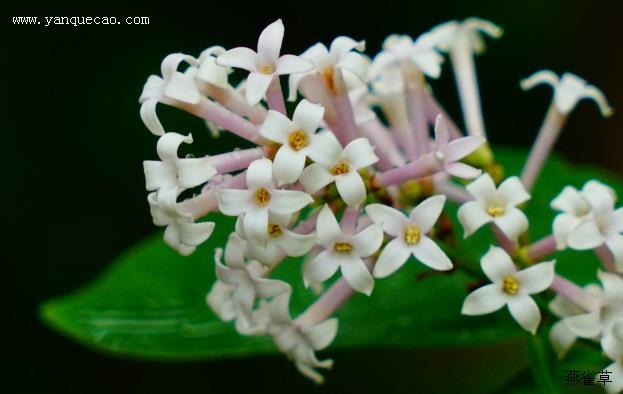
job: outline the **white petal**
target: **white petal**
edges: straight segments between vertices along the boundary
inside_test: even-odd
[[[265,96],[266,92],[274,77],[273,75],[266,75],[262,73],[256,72],[251,72],[248,77],[246,81],[245,94],[247,101],[250,105],[255,105],[259,103],[261,99]]]
[[[472,179],[477,177],[483,174],[481,170],[468,165],[464,163],[456,162],[452,163],[444,165],[444,171],[450,175],[463,179]]]
[[[164,134],[164,129],[158,118],[155,110],[158,103],[158,99],[150,99],[143,102],[140,109],[140,116],[143,122],[148,129],[155,135],[159,136]]]
[[[307,339],[310,341],[311,345],[314,350],[321,350],[325,348],[332,342],[335,337],[337,333],[338,327],[338,321],[335,317],[324,321],[310,328],[304,328],[302,331],[307,335]]]
[[[592,183],[590,188],[585,186],[584,190],[588,190],[582,194],[589,203],[596,217],[600,217],[610,215],[614,209],[614,205],[615,201],[614,196],[611,191],[603,187],[595,187],[595,183]]]
[[[219,209],[223,214],[230,216],[237,216],[245,212],[249,207],[251,203],[253,195],[253,192],[248,190],[226,189],[222,189],[217,192],[217,196]]]
[[[446,119],[440,114],[438,114],[435,120],[434,132],[436,149],[445,153],[447,149],[450,140],[450,136]],[[457,159],[452,161],[459,160]]]
[[[309,72],[314,68],[314,64],[310,61],[298,56],[292,55],[283,55],[278,59],[276,66],[276,71],[275,71],[277,75],[284,75],[302,73]]]
[[[248,188],[253,190],[260,187],[269,188],[272,183],[272,162],[268,159],[264,158],[262,159],[258,159],[252,162],[249,166],[246,175],[246,183]]]
[[[620,233],[623,232],[623,207],[621,207],[614,211],[612,215],[612,220],[614,224],[614,230]]]
[[[452,269],[453,266],[451,261],[439,246],[427,236],[421,236],[420,240],[413,248],[413,253],[415,258],[432,269],[445,271]]]
[[[507,209],[504,215],[494,218],[494,222],[499,228],[510,240],[515,241],[517,240],[518,236],[527,230],[529,225],[526,215],[519,209],[512,207]]]
[[[506,275],[515,275],[516,271],[516,268],[508,254],[501,247],[491,246],[488,252],[481,258],[481,266],[486,276],[493,282],[499,282],[503,280]]]
[[[275,177],[280,184],[288,184],[296,182],[301,175],[305,165],[306,155],[301,151],[295,151],[286,145],[282,145],[275,155],[273,167]]]
[[[330,250],[325,250],[305,265],[303,274],[305,286],[307,287],[312,284],[323,282],[333,276],[339,267],[339,261],[335,258]]]
[[[619,360],[619,361],[613,363],[604,369],[612,373],[608,375],[611,381],[605,385],[605,388],[609,394],[613,394],[620,393],[623,389],[623,362]]]
[[[296,257],[304,255],[314,246],[316,242],[316,238],[315,234],[300,234],[292,232],[287,230],[283,230],[282,238],[279,243],[279,245],[288,256]]]
[[[370,166],[378,161],[378,157],[374,153],[374,151],[369,141],[365,138],[357,138],[349,143],[344,149],[343,154],[346,157],[352,168],[356,170]]]
[[[567,248],[567,239],[569,235],[582,221],[582,220],[574,216],[562,213],[556,216],[553,223],[553,232],[556,239],[557,249],[560,250]]]
[[[473,233],[485,224],[490,222],[494,219],[484,211],[480,203],[476,201],[470,201],[461,206],[458,211],[458,218],[464,228],[464,237],[467,237]]]
[[[605,240],[596,223],[592,220],[586,220],[573,229],[567,238],[567,243],[570,248],[578,250],[582,250],[591,249],[601,245],[605,242]]]
[[[446,198],[444,195],[437,195],[428,198],[416,206],[411,212],[409,216],[410,221],[418,226],[422,234],[428,233],[438,219],[443,209]]]
[[[244,47],[238,47],[227,51],[217,57],[216,61],[217,65],[233,67],[244,69],[251,72],[255,71],[257,68],[256,62],[257,58],[256,52],[251,49]]]
[[[316,225],[316,233],[320,243],[327,248],[332,247],[334,243],[342,239],[343,235],[340,227],[333,213],[327,204],[325,205],[318,215]]]
[[[359,173],[355,171],[350,171],[348,173],[336,176],[335,179],[337,189],[340,196],[348,206],[356,206],[364,202],[366,197],[366,191],[364,183]]]
[[[264,137],[269,140],[283,144],[287,143],[287,138],[290,132],[292,132],[295,128],[291,121],[284,115],[277,111],[269,110],[263,123],[258,132]]]
[[[254,284],[256,288],[258,297],[266,298],[270,298],[275,296],[290,289],[290,285],[287,283],[280,280],[271,279],[263,278],[254,278]]]
[[[517,273],[515,277],[519,280],[521,291],[530,294],[539,293],[550,287],[553,281],[555,273],[554,266],[555,268],[555,261],[550,261],[536,264]]]
[[[479,315],[491,313],[500,309],[506,304],[506,298],[502,295],[498,286],[494,284],[490,284],[479,288],[469,294],[464,301],[462,308],[461,313],[465,315]]]
[[[466,189],[475,199],[483,201],[487,201],[496,191],[495,183],[489,174],[486,173],[481,176],[466,186]]]
[[[161,188],[172,187],[176,186],[177,175],[175,166],[161,161],[144,161],[143,165],[146,184],[146,190],[151,191],[157,190]]]
[[[587,201],[582,196],[578,190],[570,186],[566,186],[557,197],[552,200],[550,206],[554,209],[576,216],[582,216],[589,212],[590,208]]]
[[[361,257],[367,257],[375,253],[380,247],[383,241],[383,231],[380,224],[374,224],[367,227],[352,238],[352,243],[357,254]]]
[[[545,84],[549,85],[555,89],[559,86],[559,79],[557,75],[549,70],[541,70],[536,72],[530,76],[520,81],[520,85],[523,90],[529,90],[536,86],[540,84]]]
[[[189,222],[178,222],[180,243],[190,246],[196,246],[206,241],[211,235],[214,229],[215,225],[213,222],[201,222],[197,223]]]
[[[613,300],[623,300],[623,278],[615,274],[599,271],[598,273],[598,277],[602,283],[606,299]]]
[[[214,283],[206,299],[207,303],[219,318],[224,321],[230,321],[234,319],[236,315],[231,298],[233,293],[233,287],[217,280]]]
[[[334,176],[329,173],[326,169],[317,163],[313,163],[305,168],[301,174],[300,181],[304,186],[306,191],[310,193],[314,193],[326,186],[334,180]]]
[[[554,349],[557,353],[559,358],[563,357],[573,345],[576,341],[576,337],[567,327],[563,321],[560,321],[555,323],[550,331],[549,336],[550,341]]]
[[[445,153],[446,157],[446,160],[450,162],[454,162],[459,160],[473,152],[485,142],[484,138],[477,136],[470,136],[452,140],[448,145]]]
[[[382,224],[384,232],[395,237],[402,236],[404,228],[409,222],[402,212],[392,207],[381,204],[370,204],[365,207],[367,213],[373,222]]]
[[[515,176],[508,178],[501,184],[498,189],[499,193],[503,196],[508,204],[513,206],[517,206],[529,200],[530,196],[525,189],[519,178]]]
[[[268,213],[267,209],[255,208],[246,211],[243,220],[244,233],[248,239],[262,247],[266,244],[268,233],[267,235],[268,221]]]
[[[270,317],[272,322],[281,325],[287,325],[292,323],[289,311],[289,304],[290,300],[291,292],[284,292],[273,298],[269,305],[269,311]]]
[[[280,53],[284,34],[284,26],[282,20],[279,19],[267,26],[261,33],[259,37],[257,46],[258,54],[263,60],[275,62],[278,58]]]
[[[338,161],[342,152],[342,147],[333,133],[329,131],[323,131],[311,136],[312,141],[308,147],[308,156],[313,160],[321,164],[326,167],[332,166],[334,164]]]
[[[208,156],[205,158],[185,158],[177,160],[177,177],[179,186],[186,189],[194,187],[206,182],[217,174],[217,170],[212,164]]]
[[[606,245],[614,257],[616,270],[623,273],[623,235],[616,233],[609,235],[606,239]]]
[[[359,258],[353,258],[344,260],[341,265],[341,271],[344,278],[354,290],[365,294],[369,296],[372,292],[374,285],[374,281],[368,269],[363,261]]]
[[[354,52],[350,52],[341,56],[339,60],[335,65],[335,68],[351,73],[361,81],[365,81],[366,76],[368,67],[369,61],[360,54]]]
[[[521,327],[533,334],[535,334],[541,319],[540,311],[534,300],[530,296],[524,295],[526,296],[515,296],[508,301],[509,310],[514,319],[518,322]]]
[[[271,199],[268,207],[269,211],[279,214],[291,214],[297,212],[307,205],[313,202],[313,200],[309,194],[300,191],[286,190],[281,190],[273,189],[271,192]]]
[[[244,255],[245,249],[245,243],[238,235],[234,233],[229,236],[225,249],[224,257],[226,262],[228,266],[233,267],[240,269],[245,269]]]
[[[312,103],[304,98],[297,106],[292,118],[293,122],[309,134],[312,135],[316,132],[324,115],[324,108],[320,105]]]
[[[598,311],[590,313],[586,313],[569,317],[564,320],[566,325],[573,334],[579,337],[586,338],[592,338],[600,335],[602,331],[602,326],[600,322],[600,315]]]
[[[167,80],[163,94],[172,99],[182,102],[193,104],[199,103],[201,97],[197,88],[194,84],[193,79],[189,76],[176,71],[170,80]]]
[[[393,239],[383,249],[375,264],[373,273],[375,278],[384,278],[392,274],[405,264],[410,256],[411,252],[400,239]]]

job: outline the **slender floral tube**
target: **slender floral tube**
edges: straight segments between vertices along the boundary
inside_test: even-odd
[[[246,173],[240,173],[226,180],[211,188],[207,188],[199,195],[181,202],[178,206],[181,213],[190,215],[193,220],[198,219],[213,211],[217,210],[218,206],[218,202],[216,194],[219,189],[242,189],[246,187]]]
[[[217,86],[205,84],[208,86],[202,87],[202,92],[231,111],[241,116],[246,116],[253,124],[260,124],[265,120],[266,112],[262,107],[250,105],[244,96],[234,89],[225,89]]]
[[[355,120],[351,102],[348,95],[348,90],[343,78],[340,70],[336,70],[333,76],[335,88],[331,98],[333,106],[337,116],[337,122],[335,126],[341,131],[336,135],[338,139],[343,145],[347,145],[351,141],[359,137],[359,134]]]
[[[556,240],[553,235],[549,235],[528,246],[525,252],[525,256],[528,260],[532,262],[537,261],[546,256],[557,251]]]
[[[433,175],[443,170],[443,169],[439,161],[434,154],[425,154],[416,160],[400,167],[376,174],[373,181],[376,186],[385,187],[392,185],[400,184],[409,180],[418,179]]]
[[[375,153],[379,158],[377,165],[380,169],[385,171],[394,167],[400,166],[405,164],[405,160],[395,143],[391,135],[375,116],[374,119],[359,125],[362,135],[370,140],[375,149]]]
[[[286,108],[282,90],[280,82],[279,76],[275,76],[272,81],[266,93],[266,100],[268,104],[269,109],[277,111],[287,116]]]
[[[344,232],[351,235],[355,234],[360,212],[358,208],[348,207],[345,210],[341,219],[340,225]]]
[[[447,112],[440,104],[430,91],[425,89],[425,104],[426,114],[427,120],[430,125],[434,125],[436,121],[438,115],[441,114],[446,122],[449,131],[451,136],[451,139],[455,139],[463,137],[463,134],[460,130],[456,124],[450,117]]]
[[[612,252],[608,248],[605,244],[594,249],[595,254],[597,255],[601,262],[605,270],[609,272],[616,272],[616,266]]]
[[[434,180],[434,185],[438,192],[445,195],[448,199],[457,203],[464,203],[474,199],[473,197],[466,192],[464,188],[454,184],[450,182],[446,179],[440,180]]]
[[[295,320],[302,326],[311,326],[323,321],[329,317],[345,303],[355,292],[345,279],[342,278],[337,281],[315,302],[300,316]]]
[[[428,152],[429,138],[429,131],[426,113],[426,107],[424,83],[424,78],[422,73],[418,70],[414,68],[405,68],[405,93],[412,135],[414,139],[413,144],[414,151],[407,151],[407,156],[412,160],[416,159]]]
[[[550,287],[554,291],[563,296],[576,305],[587,311],[594,310],[600,301],[591,294],[586,292],[580,286],[559,275],[555,275],[554,279]]]
[[[516,249],[516,243],[507,237],[501,229],[495,224],[491,222],[491,227],[494,235],[496,239],[500,245],[509,255],[513,255]]]
[[[315,231],[318,213],[319,212],[317,212],[312,215],[298,224],[297,225],[293,230],[295,232],[299,234],[308,234],[314,231]]]
[[[254,160],[264,157],[264,149],[260,148],[252,148],[250,149],[240,150],[221,154],[209,157],[219,174],[224,174],[244,169],[248,167]]]
[[[536,140],[532,148],[523,170],[521,179],[527,191],[531,190],[540,172],[547,157],[551,151],[565,123],[567,117],[563,115],[557,110],[553,103],[549,108]]]

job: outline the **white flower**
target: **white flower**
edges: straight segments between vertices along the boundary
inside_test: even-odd
[[[462,205],[458,212],[458,217],[465,230],[465,237],[469,236],[485,224],[493,222],[508,238],[514,241],[528,228],[528,220],[524,213],[515,207],[530,199],[530,195],[526,191],[518,177],[512,177],[505,180],[497,189],[490,175],[485,173],[468,185],[465,189],[476,199]]]
[[[255,106],[264,96],[274,78],[283,75],[306,72],[312,69],[313,65],[309,60],[293,55],[280,55],[281,47],[284,34],[284,28],[281,18],[265,28],[259,36],[256,52],[249,48],[240,47],[229,50],[217,57],[217,64],[227,66],[244,69],[250,72],[245,84],[245,92],[248,103]]]
[[[198,68],[194,76],[196,78],[208,84],[224,89],[229,90],[234,88],[228,83],[228,75],[232,72],[231,68],[218,65],[216,62],[217,57],[225,52],[225,48],[218,46],[213,46],[202,51],[198,59]]]
[[[178,188],[166,188],[149,194],[147,198],[154,224],[158,226],[166,226],[164,237],[164,241],[171,247],[177,251],[182,255],[189,255],[194,252],[197,246],[207,240],[211,235],[215,226],[213,222],[206,222],[194,223],[190,217],[181,213],[177,208],[177,204]]]
[[[268,269],[258,262],[253,260],[245,264],[244,253],[245,247],[244,242],[235,233],[229,237],[225,250],[225,266],[221,261],[223,251],[219,248],[215,252],[216,275],[222,285],[214,286],[208,298],[208,303],[219,317],[226,321],[236,319],[238,328],[244,332],[253,332],[259,329],[256,325],[259,316],[254,314],[254,306],[257,298],[270,298],[289,290],[290,286],[285,282],[264,277]]]
[[[284,255],[295,257],[306,255],[316,242],[316,238],[315,234],[298,234],[288,229],[292,215],[282,215],[270,214],[267,229],[267,244],[263,247],[253,243],[247,244],[247,256],[269,266],[273,266],[283,259]],[[236,230],[244,240],[246,238],[240,217],[236,223]]]
[[[170,132],[162,135],[159,139],[157,145],[157,152],[161,161],[143,161],[146,184],[146,190],[151,191],[166,188],[178,187],[184,189],[195,187],[207,181],[218,173],[208,157],[202,158],[178,158],[177,153],[179,146],[183,143],[193,143],[192,135],[184,136],[177,133]]]
[[[459,178],[468,179],[475,178],[481,174],[481,170],[475,168],[463,163],[457,162],[474,151],[487,140],[479,136],[469,136],[455,139],[451,141],[447,123],[440,113],[436,119],[434,131],[435,131],[435,144],[434,153],[436,157],[442,164],[445,172],[451,175]]]
[[[620,393],[623,389],[623,318],[621,318],[614,325],[610,333],[602,338],[601,343],[602,349],[605,355],[614,362],[603,370],[610,372],[609,377],[611,381],[604,386],[608,393]]]
[[[555,90],[553,100],[557,110],[563,115],[567,115],[572,111],[579,101],[585,98],[593,100],[598,106],[603,116],[608,117],[612,115],[613,111],[602,92],[593,85],[589,85],[586,81],[571,73],[564,73],[560,79],[552,71],[546,70],[542,70],[535,73],[531,76],[521,81],[520,85],[523,90],[528,90],[539,84],[548,84]]]
[[[397,209],[380,204],[372,204],[365,207],[366,211],[373,222],[381,224],[385,233],[389,234],[393,238],[383,249],[375,265],[373,273],[375,277],[382,278],[390,275],[404,265],[411,255],[429,267],[438,270],[448,270],[452,268],[452,263],[443,251],[426,234],[431,230],[442,211],[445,201],[445,196],[439,195],[426,199],[414,208],[407,217]]]
[[[335,317],[313,325],[304,324],[292,320],[289,311],[290,292],[285,292],[274,298],[269,306],[270,324],[268,330],[279,350],[285,353],[295,364],[298,370],[304,375],[319,384],[325,380],[314,368],[331,368],[334,360],[318,360],[314,352],[324,349],[333,341],[337,333],[338,321]]]
[[[314,89],[309,85],[314,85],[317,81],[304,86],[304,79],[309,76],[316,76],[328,87],[330,91],[334,89],[334,73],[337,71],[342,72],[344,71],[352,73],[361,80],[365,80],[368,67],[368,60],[358,53],[352,50],[363,51],[365,48],[365,41],[356,41],[348,37],[340,36],[333,40],[329,49],[322,43],[318,43],[314,45],[301,54],[301,57],[310,61],[314,64],[314,68],[310,71],[304,74],[299,74],[291,75],[289,81],[289,94],[288,101],[296,101],[297,91],[301,83],[300,89],[308,98],[315,95],[305,91],[308,85],[312,91]]]
[[[520,271],[517,270],[510,257],[502,248],[491,246],[490,250],[482,258],[481,265],[485,274],[493,283],[479,288],[468,295],[464,302],[462,309],[462,314],[469,315],[478,315],[487,314],[498,310],[507,305],[511,314],[521,327],[534,334],[540,322],[541,316],[539,308],[530,295],[544,291],[550,286],[554,278],[554,261],[539,263]]]
[[[182,73],[176,70],[181,62],[186,62],[192,66],[197,66],[197,60],[191,56],[179,53],[173,53],[164,58],[161,64],[161,71],[162,77],[154,75],[149,76],[139,99],[139,103],[141,103],[140,115],[146,127],[155,135],[162,135],[164,130],[157,116],[155,109],[158,102],[162,102],[176,106],[183,106],[184,103],[189,104],[196,104],[200,102],[201,97],[200,93],[194,83],[193,78],[191,73]]]
[[[358,138],[350,142],[343,150],[333,134],[327,134],[327,140],[331,144],[327,144],[326,155],[304,169],[300,179],[307,192],[314,193],[331,183],[335,182],[339,194],[349,207],[361,204],[366,199],[366,191],[364,182],[358,171],[377,162],[379,158],[374,154],[372,146],[366,138]]]
[[[379,249],[383,240],[383,231],[380,224],[372,224],[355,235],[349,234],[342,231],[331,209],[326,204],[319,214],[317,219],[316,230],[317,238],[325,250],[305,265],[303,275],[306,288],[311,284],[327,281],[340,268],[343,276],[352,288],[369,296],[373,289],[374,281],[362,258],[369,257]]]
[[[450,52],[454,50],[468,50],[480,54],[484,52],[485,48],[484,42],[481,33],[485,33],[491,37],[496,38],[500,38],[503,32],[500,27],[489,21],[477,18],[467,18],[463,22],[453,21],[446,22],[435,27],[428,33],[436,44],[437,48],[443,51]]]
[[[438,52],[435,46],[436,43],[430,34],[423,34],[415,42],[409,35],[391,35],[386,38],[383,44],[384,50],[375,57],[369,69],[369,77],[375,79],[384,72],[387,68],[400,66],[404,62],[412,63],[426,75],[433,78],[438,78],[441,72],[441,64],[444,59]]]
[[[272,176],[272,162],[267,159],[258,159],[251,163],[246,173],[247,190],[230,189],[219,190],[217,194],[219,209],[224,215],[235,216],[244,214],[243,221],[244,232],[250,241],[265,247],[268,237],[267,230],[269,213],[282,214],[291,214],[301,209],[314,200],[307,193],[289,190],[282,190],[274,188]]]
[[[274,159],[273,169],[277,180],[281,183],[293,183],[300,177],[307,157],[316,160],[322,159],[333,148],[332,141],[327,141],[326,132],[316,134],[324,113],[323,107],[303,99],[298,105],[291,120],[277,111],[269,111],[265,121],[260,128],[260,134],[267,139],[281,144]]]

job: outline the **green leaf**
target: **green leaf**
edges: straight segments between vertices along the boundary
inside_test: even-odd
[[[215,215],[209,219],[218,223],[214,235],[191,256],[181,257],[164,244],[160,234],[148,238],[119,257],[97,280],[75,293],[46,302],[41,308],[41,316],[48,325],[69,337],[99,350],[127,356],[173,360],[230,357],[277,352],[268,337],[240,337],[230,324],[221,322],[205,304],[205,297],[215,279],[213,257],[214,248],[223,247],[228,234],[233,230],[233,219]],[[459,315],[463,299],[476,279],[464,271],[445,273],[433,272],[410,261],[399,273],[389,278],[377,281],[372,297],[357,294],[339,311],[340,329],[332,349],[359,347],[385,347],[416,348],[436,346],[468,346],[524,340],[527,334],[520,329],[506,311],[479,317],[467,317]],[[589,178],[595,177],[607,181],[621,191],[621,182],[592,169],[570,169],[562,160],[550,160],[545,169],[544,176],[536,186],[533,200],[526,209],[531,220],[531,236],[535,239],[548,234],[554,214],[549,208],[549,201],[567,184],[580,186]],[[299,313],[317,297],[312,291],[303,289],[301,271],[302,259],[288,259],[275,271],[276,276],[293,284],[292,313]],[[583,261],[579,264],[577,256],[561,253],[558,267],[572,278],[582,281],[594,281],[597,261],[591,253],[579,253]],[[478,270],[477,262],[492,240],[487,231],[481,230],[476,236],[460,243],[459,263]],[[526,151],[498,150],[495,155],[507,166],[509,174],[518,173],[526,156]],[[457,207],[449,206],[452,217]],[[462,240],[462,230],[455,235]]]

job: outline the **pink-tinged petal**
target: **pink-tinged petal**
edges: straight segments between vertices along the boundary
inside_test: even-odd
[[[222,264],[221,260],[222,254],[222,249],[216,249],[215,254],[215,263],[216,275],[219,280],[226,284],[236,286],[243,282],[247,279],[247,274],[242,270],[238,269],[234,269]]]
[[[453,140],[449,142],[445,154],[447,162],[454,162],[460,160],[474,151],[484,143],[485,139],[481,137],[477,136],[469,136]]]
[[[300,181],[303,185],[306,191],[310,193],[314,193],[323,188],[329,184],[334,181],[335,177],[329,173],[326,169],[317,163],[313,163],[305,168],[301,174]]]
[[[272,322],[278,325],[288,325],[292,323],[289,311],[289,304],[290,300],[291,292],[285,292],[278,295],[270,302],[269,307],[269,311],[270,317]]]
[[[266,75],[261,73],[255,72],[251,72],[248,77],[246,81],[245,93],[247,101],[251,105],[255,105],[259,103],[261,99],[265,96],[266,92],[274,77],[273,75]]]
[[[428,198],[416,206],[411,212],[409,216],[410,221],[418,226],[421,234],[427,234],[437,221],[443,209],[446,199],[445,195],[437,195]]]
[[[287,254],[285,255],[296,257],[304,255],[314,246],[316,242],[316,238],[315,234],[300,234],[292,232],[288,230],[282,230],[283,234],[281,239],[278,244],[281,249]]]
[[[563,321],[557,321],[552,327],[549,334],[549,338],[552,346],[558,355],[559,360],[564,356],[573,345],[576,341],[576,336],[571,332]]]
[[[167,81],[164,90],[164,95],[174,100],[191,104],[195,104],[199,103],[201,96],[191,77],[181,73],[177,72],[173,74],[171,79]]]
[[[206,302],[218,317],[223,321],[232,321],[236,316],[232,301],[233,287],[217,280],[214,283],[206,298]]]
[[[483,201],[487,201],[492,195],[496,193],[496,189],[495,184],[493,180],[489,174],[485,173],[475,180],[466,186],[466,189],[475,199]]]
[[[373,222],[382,224],[383,229],[386,233],[395,237],[402,237],[404,228],[409,222],[402,212],[392,207],[381,204],[370,204],[365,207],[367,213]]]
[[[292,55],[282,55],[277,62],[275,74],[280,75],[284,75],[301,73],[305,73],[310,71],[314,68],[314,64],[310,61],[298,56]]]
[[[499,186],[498,191],[504,198],[508,205],[515,206],[519,205],[527,201],[531,198],[530,194],[526,191],[523,185],[518,177],[514,176],[507,179]]]
[[[257,53],[251,49],[244,47],[238,47],[227,51],[217,57],[216,62],[219,65],[244,69],[250,72],[253,72],[257,70]]]
[[[307,155],[313,160],[321,164],[325,167],[330,167],[338,161],[342,152],[342,147],[333,133],[329,131],[323,131],[311,136],[311,142],[307,149]]]
[[[516,275],[516,268],[508,254],[501,247],[491,246],[488,252],[481,258],[481,267],[486,276],[493,282],[499,282],[503,281],[504,277],[510,275]]]
[[[237,286],[234,292],[233,297],[234,305],[237,310],[238,319],[242,319],[243,320],[242,324],[245,326],[252,326],[252,311],[256,298],[255,288],[251,284],[250,282],[245,283],[245,284]]]
[[[421,236],[419,241],[412,249],[414,257],[421,262],[431,268],[437,270],[446,271],[452,269],[453,266],[451,261],[439,246],[427,236]]]
[[[494,312],[502,308],[506,302],[506,298],[501,293],[499,288],[494,284],[490,284],[479,288],[469,294],[464,301],[462,308],[461,313],[465,315],[480,315]]]
[[[274,63],[279,58],[285,29],[282,20],[279,19],[267,26],[260,34],[257,47],[258,55],[265,61],[271,61]]]
[[[586,214],[590,211],[590,207],[587,201],[582,196],[578,190],[570,186],[566,186],[557,197],[552,200],[550,205],[552,209],[558,210],[575,216],[582,216]]]
[[[287,143],[287,139],[289,134],[296,129],[296,126],[284,115],[277,111],[270,110],[266,116],[265,120],[258,132],[264,137],[269,140],[283,144]]]
[[[218,206],[220,211],[224,214],[230,216],[237,216],[245,212],[251,205],[253,196],[253,192],[248,190],[228,189],[222,189],[217,192]]]
[[[317,216],[316,233],[320,243],[327,248],[332,247],[334,243],[342,239],[343,235],[340,227],[333,213],[327,204],[325,205]]]
[[[613,302],[616,300],[623,300],[623,278],[616,274],[600,271],[598,273],[598,277],[602,283],[605,295],[605,299],[608,301]]]
[[[461,206],[458,211],[458,217],[464,229],[464,237],[467,237],[473,233],[485,224],[490,222],[494,219],[486,213],[484,211],[480,203],[475,201],[470,201]]]
[[[320,105],[312,103],[304,98],[297,106],[293,115],[292,119],[294,123],[308,133],[308,135],[313,135],[317,130],[324,115],[324,108]]]
[[[554,266],[555,268],[555,261],[550,261],[537,264],[523,270],[517,273],[515,277],[519,280],[520,286],[520,291],[529,294],[539,293],[550,287],[553,281],[555,273]]]
[[[341,265],[341,271],[344,278],[353,289],[369,296],[372,292],[374,285],[374,281],[368,269],[362,259],[354,257],[350,259],[344,259]]]
[[[378,157],[374,154],[374,150],[366,138],[357,138],[349,143],[344,149],[343,154],[346,157],[352,168],[356,170],[370,166],[378,161]]]
[[[325,250],[305,265],[303,275],[305,286],[307,287],[311,284],[320,283],[325,281],[335,274],[339,267],[339,260],[333,256],[332,251],[328,250]]]
[[[362,81],[365,81],[369,62],[365,57],[358,53],[353,52],[349,52],[341,56],[339,60],[335,65],[335,68],[347,73],[351,73],[357,78]]]
[[[225,249],[225,260],[228,266],[243,269],[245,268],[244,258],[245,246],[245,242],[236,234],[231,234],[228,239]]]
[[[253,190],[260,187],[269,188],[272,186],[272,163],[269,159],[263,158],[252,161],[247,170],[246,177],[246,183],[249,189]]]
[[[253,209],[247,210],[243,219],[243,226],[245,235],[250,241],[255,243],[262,247],[266,245],[268,234],[267,235],[268,219],[268,213],[266,209],[262,209],[255,208]]]
[[[273,167],[275,177],[280,184],[288,184],[296,182],[302,173],[305,165],[306,155],[301,151],[295,151],[288,146],[284,145],[279,148],[275,156]]]
[[[440,114],[438,114],[435,120],[434,132],[435,136],[435,141],[436,149],[446,154],[447,149],[450,138],[449,130],[446,119]]]
[[[605,244],[612,254],[614,258],[616,270],[623,273],[623,235],[617,233],[609,235],[606,239]]]
[[[507,209],[504,215],[494,218],[494,222],[499,228],[510,240],[515,241],[517,240],[518,236],[527,230],[529,225],[526,215],[519,209],[513,207]]]
[[[275,296],[290,289],[290,285],[287,283],[280,280],[271,279],[265,278],[254,278],[254,285],[256,289],[258,297],[265,298],[270,298]]]
[[[392,274],[404,265],[407,261],[411,254],[411,252],[400,239],[394,239],[385,246],[377,260],[373,272],[374,277],[379,278],[384,278]]]
[[[321,350],[327,347],[332,342],[335,337],[337,333],[338,327],[338,319],[332,318],[324,321],[312,327],[308,328],[303,328],[302,330],[311,344],[312,348],[315,350]]]
[[[578,250],[583,250],[592,249],[603,244],[605,240],[596,223],[592,220],[586,220],[573,229],[567,238],[567,243],[570,248]]]
[[[367,257],[375,253],[380,247],[383,241],[383,231],[380,224],[374,224],[367,227],[352,238],[352,243],[357,254],[361,257]]]
[[[340,196],[348,206],[357,206],[365,201],[366,195],[366,191],[364,183],[359,173],[351,171],[345,174],[336,176],[335,179],[337,189]]]
[[[158,118],[155,110],[158,103],[158,99],[150,99],[143,102],[140,109],[140,115],[141,119],[150,132],[155,135],[159,136],[165,134],[164,129]]]
[[[530,296],[525,295],[521,296],[515,296],[508,300],[508,307],[511,314],[520,326],[533,334],[535,334],[541,319],[540,311],[535,301]]]
[[[464,163],[455,162],[453,163],[449,163],[444,166],[444,171],[448,174],[455,177],[463,179],[472,179],[477,177],[483,174],[481,170],[468,165]]]
[[[603,328],[600,321],[600,315],[599,311],[588,313],[586,313],[569,317],[564,320],[566,325],[573,334],[579,337],[586,338],[593,338],[600,335]]]
[[[309,194],[300,191],[286,190],[281,190],[273,189],[271,192],[271,199],[268,207],[269,211],[279,214],[291,214],[300,210],[307,205],[314,201]]]

